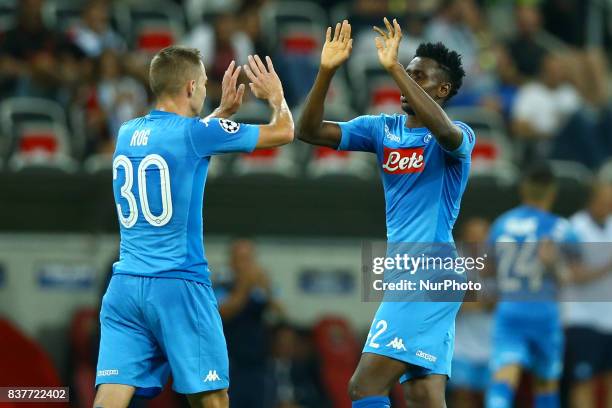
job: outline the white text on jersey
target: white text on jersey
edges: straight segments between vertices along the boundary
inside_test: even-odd
[[[132,136],[130,143],[130,146],[146,146],[148,142],[148,138],[150,134],[150,129],[146,129],[142,130],[136,130]]]

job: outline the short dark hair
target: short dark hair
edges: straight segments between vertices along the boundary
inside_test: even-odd
[[[522,177],[521,189],[523,197],[524,198],[535,200],[540,200],[547,196],[552,191],[556,191],[557,183],[556,177],[550,164],[544,161],[543,162],[539,162],[527,168]]]
[[[546,161],[542,161],[534,164],[527,168],[523,174],[523,182],[526,182],[539,185],[544,186],[555,184],[556,180],[554,172],[550,164]]]
[[[153,58],[150,65],[149,74],[150,87],[153,93],[157,97],[164,95],[176,95],[185,82],[199,77],[200,73],[201,56],[200,51],[194,48],[190,48],[178,46],[169,46],[158,52]]]
[[[451,85],[451,89],[446,99],[448,100],[458,93],[458,91],[461,87],[465,73],[462,63],[461,55],[454,51],[450,50],[440,42],[434,43],[428,43],[430,42],[420,44],[416,51],[415,57],[429,58],[437,62],[439,66],[445,73]]]

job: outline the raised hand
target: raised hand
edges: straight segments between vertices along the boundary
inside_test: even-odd
[[[378,52],[378,57],[381,64],[384,68],[388,70],[398,64],[398,58],[399,46],[402,36],[402,34],[400,26],[396,19],[393,19],[393,26],[385,16],[384,22],[387,29],[387,33],[374,25],[373,29],[381,36],[375,38],[376,47]]]
[[[350,55],[352,49],[351,26],[346,19],[341,23],[343,24],[337,23],[332,38],[332,28],[328,27],[327,29],[325,42],[321,54],[321,68],[332,70],[336,69],[346,61]]]
[[[219,117],[227,118],[237,112],[242,103],[245,88],[245,84],[241,84],[237,87],[237,81],[241,70],[241,66],[236,66],[235,61],[232,61],[225,72],[222,81],[222,92],[220,104],[218,109],[219,113]]]
[[[258,55],[253,56],[248,56],[248,63],[250,64],[244,66],[246,74],[250,81],[249,86],[254,95],[258,98],[267,100],[271,103],[275,104],[279,104],[285,99],[281,82],[277,74],[274,69],[271,59],[266,56],[267,68]]]

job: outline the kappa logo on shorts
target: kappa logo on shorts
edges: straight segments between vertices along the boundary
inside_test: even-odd
[[[437,357],[430,354],[424,352],[420,350],[419,349],[416,353],[416,356],[422,358],[431,362],[435,362],[437,361]]]
[[[209,370],[208,374],[207,375],[204,379],[204,382],[209,382],[220,381],[220,378],[216,370]]]
[[[394,339],[387,344],[386,343],[386,347],[390,347],[395,349],[397,350],[401,350],[406,351],[406,348],[403,342],[403,339],[396,337]]]
[[[223,129],[225,131],[232,134],[237,132],[240,128],[240,124],[228,119],[221,119],[220,118],[219,123]]]
[[[114,376],[119,375],[119,370],[115,369],[111,369],[107,370],[98,370],[97,372],[97,376],[101,377],[106,376]]]

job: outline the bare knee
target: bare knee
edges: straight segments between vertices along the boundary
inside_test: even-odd
[[[445,394],[446,376],[429,376],[421,379],[411,380],[404,385],[406,402],[408,406],[422,408],[442,408],[446,407],[445,400]]]
[[[223,389],[221,390],[209,391],[195,394],[191,394],[187,396],[189,403],[192,408],[225,408],[229,407],[229,399],[227,389]]]
[[[367,388],[363,385],[363,381],[361,381],[359,377],[356,372],[351,378],[348,385],[348,395],[352,401],[356,401],[369,396],[374,395],[369,393],[372,391],[365,389]]]

